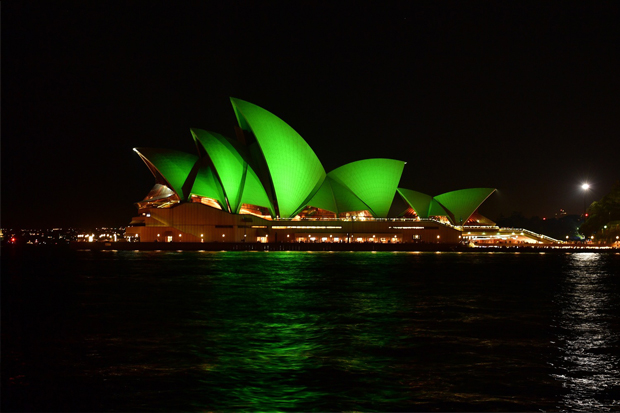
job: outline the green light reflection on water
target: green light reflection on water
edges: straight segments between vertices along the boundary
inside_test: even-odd
[[[400,307],[398,292],[384,278],[378,279],[369,264],[379,264],[381,254],[338,254],[318,253],[313,255],[272,252],[264,255],[259,268],[254,256],[247,261],[247,254],[229,254],[222,258],[222,271],[214,277],[205,316],[218,321],[206,331],[205,349],[196,349],[209,359],[203,384],[227,390],[214,397],[208,408],[261,411],[284,410],[313,410],[364,409],[401,400],[406,396],[397,386],[376,386],[373,380],[373,371],[382,371],[395,360],[383,349],[399,339],[399,327],[385,321]],[[334,378],[335,389],[325,387],[324,377]],[[334,390],[341,396],[338,402],[334,402]],[[355,274],[354,279],[345,274]]]

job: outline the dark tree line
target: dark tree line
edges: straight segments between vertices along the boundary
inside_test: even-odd
[[[589,238],[594,235],[596,239],[605,240],[608,238],[615,238],[620,230],[620,179],[612,187],[610,192],[604,196],[598,201],[593,202],[587,209],[588,216],[585,222],[581,225],[580,230],[585,236]]]

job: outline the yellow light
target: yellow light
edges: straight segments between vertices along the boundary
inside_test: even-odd
[[[440,235],[437,235],[438,240],[440,237]]]
[[[183,234],[179,234],[179,237],[183,236],[181,235]]]
[[[222,234],[222,237],[225,237],[225,234]]]
[[[201,234],[201,237],[204,237],[204,234]]]

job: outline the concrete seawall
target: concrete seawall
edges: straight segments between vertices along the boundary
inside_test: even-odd
[[[229,243],[225,242],[205,243],[193,243],[189,242],[177,243],[147,242],[71,242],[70,247],[75,250],[107,251],[118,250],[153,251],[394,251],[479,252],[584,252],[620,252],[618,248],[604,248],[589,246],[544,245],[536,246],[508,246],[504,245],[490,246],[470,247],[460,244],[403,243],[382,244],[378,243]]]

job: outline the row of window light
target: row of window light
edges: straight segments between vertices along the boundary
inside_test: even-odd
[[[311,235],[309,235],[309,239],[313,240],[317,239],[315,237],[311,237]],[[201,242],[203,241],[204,235],[205,234],[201,234]],[[376,237],[376,235],[374,235],[370,238],[375,239]],[[222,234],[222,238],[225,238],[225,234]],[[395,239],[398,237],[395,235],[392,237]],[[440,235],[437,235],[437,239],[440,239]],[[158,234],[157,235],[158,238],[162,235]],[[289,236],[291,235],[287,234],[287,238],[291,237]],[[182,234],[179,234],[179,237],[182,237]],[[322,239],[324,240],[328,239],[326,237]],[[330,235],[330,238],[334,237],[332,236],[334,235]],[[362,238],[358,238],[358,240],[362,240]],[[246,235],[243,236],[246,237]],[[268,235],[265,236],[268,237]]]

